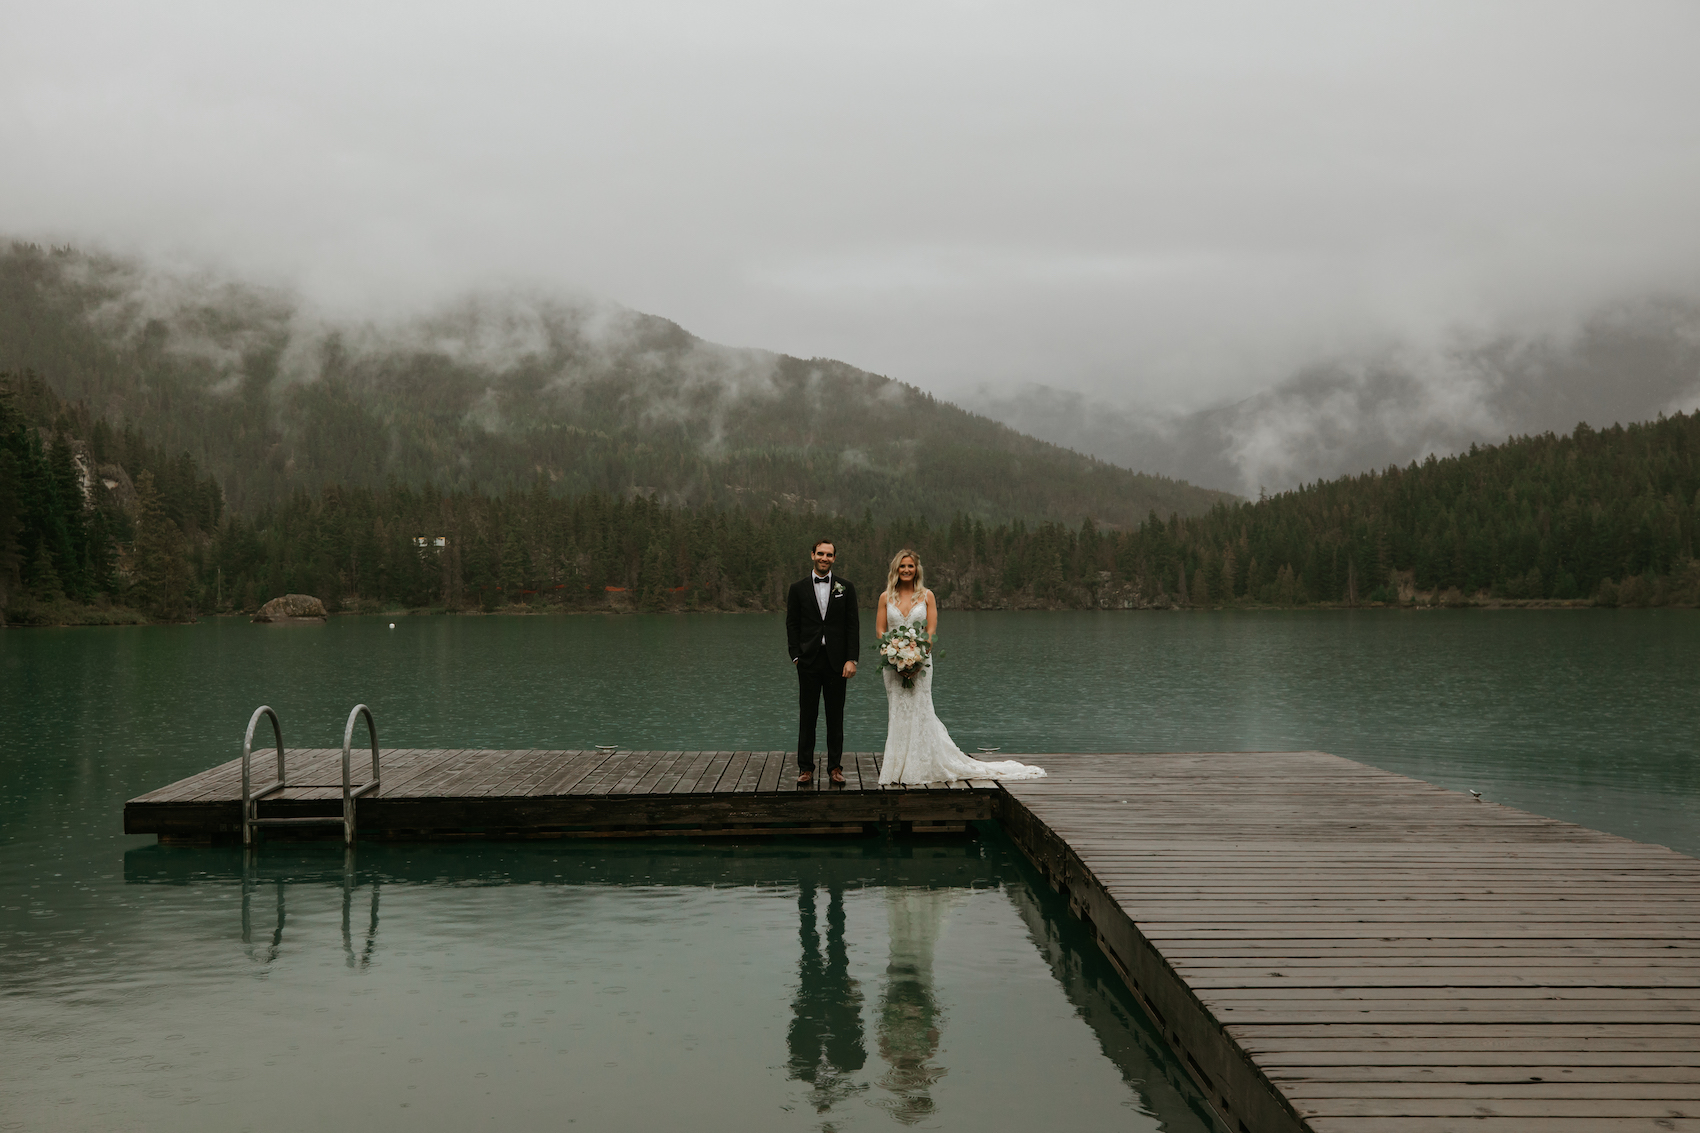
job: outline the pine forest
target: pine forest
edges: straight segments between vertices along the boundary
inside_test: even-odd
[[[1519,438],[1452,456],[1310,485],[1253,502],[1219,504],[1202,516],[1157,515],[1125,528],[956,517],[946,522],[877,515],[828,516],[793,506],[673,507],[642,493],[556,494],[543,476],[529,486],[496,493],[391,483],[380,489],[329,484],[243,516],[226,507],[219,484],[187,454],[167,454],[130,427],[116,429],[31,376],[0,378],[0,609],[13,624],[102,623],[244,613],[285,592],[317,595],[332,611],[771,610],[781,606],[786,585],[805,571],[813,539],[835,539],[842,573],[876,594],[894,551],[912,546],[946,608],[1144,609],[1149,608],[1570,604],[1691,606],[1700,602],[1700,564],[1693,552],[1700,497],[1700,415],[1679,415],[1648,423]]]

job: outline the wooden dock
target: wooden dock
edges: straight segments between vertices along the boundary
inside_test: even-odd
[[[845,785],[828,784],[823,767],[814,784],[799,786],[792,752],[744,752],[384,749],[380,756],[381,790],[356,802],[357,827],[362,838],[421,839],[849,834],[876,828],[960,833],[969,821],[990,819],[997,791],[990,781],[928,788],[880,788],[875,753],[845,753]],[[125,833],[159,835],[163,841],[240,841],[240,760],[235,760],[133,799],[124,806]],[[287,788],[260,801],[261,817],[289,818],[341,814],[341,749],[286,750]],[[273,781],[275,752],[253,760],[259,787]],[[355,754],[356,781],[369,769],[369,755]],[[308,837],[330,836],[330,828],[307,828]]]
[[[1084,921],[1230,1128],[1252,1133],[1601,1133],[1700,1130],[1700,860],[1495,804],[1321,753],[1028,756],[1051,771],[1047,780],[882,790],[874,754],[846,756],[847,785],[797,788],[789,754],[764,752],[397,751],[383,752],[383,790],[358,802],[360,836],[403,839],[850,834],[874,830],[960,830],[967,821],[996,819]],[[125,830],[185,841],[232,840],[239,835],[239,766],[235,761],[130,801]],[[340,749],[289,752],[291,789],[260,804],[265,815],[340,814]]]
[[[1082,918],[1233,1129],[1324,1133],[1614,1133],[1621,1130],[1700,1130],[1700,862],[1682,854],[1519,811],[1318,752],[1115,756],[1039,755],[1051,778],[1010,784],[999,818]]]

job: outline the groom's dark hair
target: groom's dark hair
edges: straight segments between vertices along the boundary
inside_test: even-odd
[[[825,544],[832,546],[836,554],[836,544],[834,540],[830,538],[819,538],[811,545],[811,553],[815,550],[817,550],[820,545]]]

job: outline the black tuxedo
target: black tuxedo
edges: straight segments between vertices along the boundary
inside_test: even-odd
[[[797,758],[800,771],[813,771],[818,711],[823,694],[826,708],[828,769],[841,768],[843,748],[843,713],[847,684],[843,671],[846,661],[860,661],[860,624],[854,585],[833,575],[826,611],[822,617],[812,573],[789,588],[786,618],[789,653],[798,672],[800,717]]]

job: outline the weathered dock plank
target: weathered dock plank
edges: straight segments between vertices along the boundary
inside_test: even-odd
[[[593,774],[606,758],[603,753],[595,751],[565,751],[557,753],[554,773],[541,780],[531,793],[546,796],[572,793],[578,784]]]
[[[1497,805],[1320,753],[1191,753],[1143,756],[1033,756],[1052,776],[1006,784],[1001,818],[1017,842],[1068,899],[1229,1123],[1246,1130],[1378,1133],[1700,1130],[1700,860]]]

